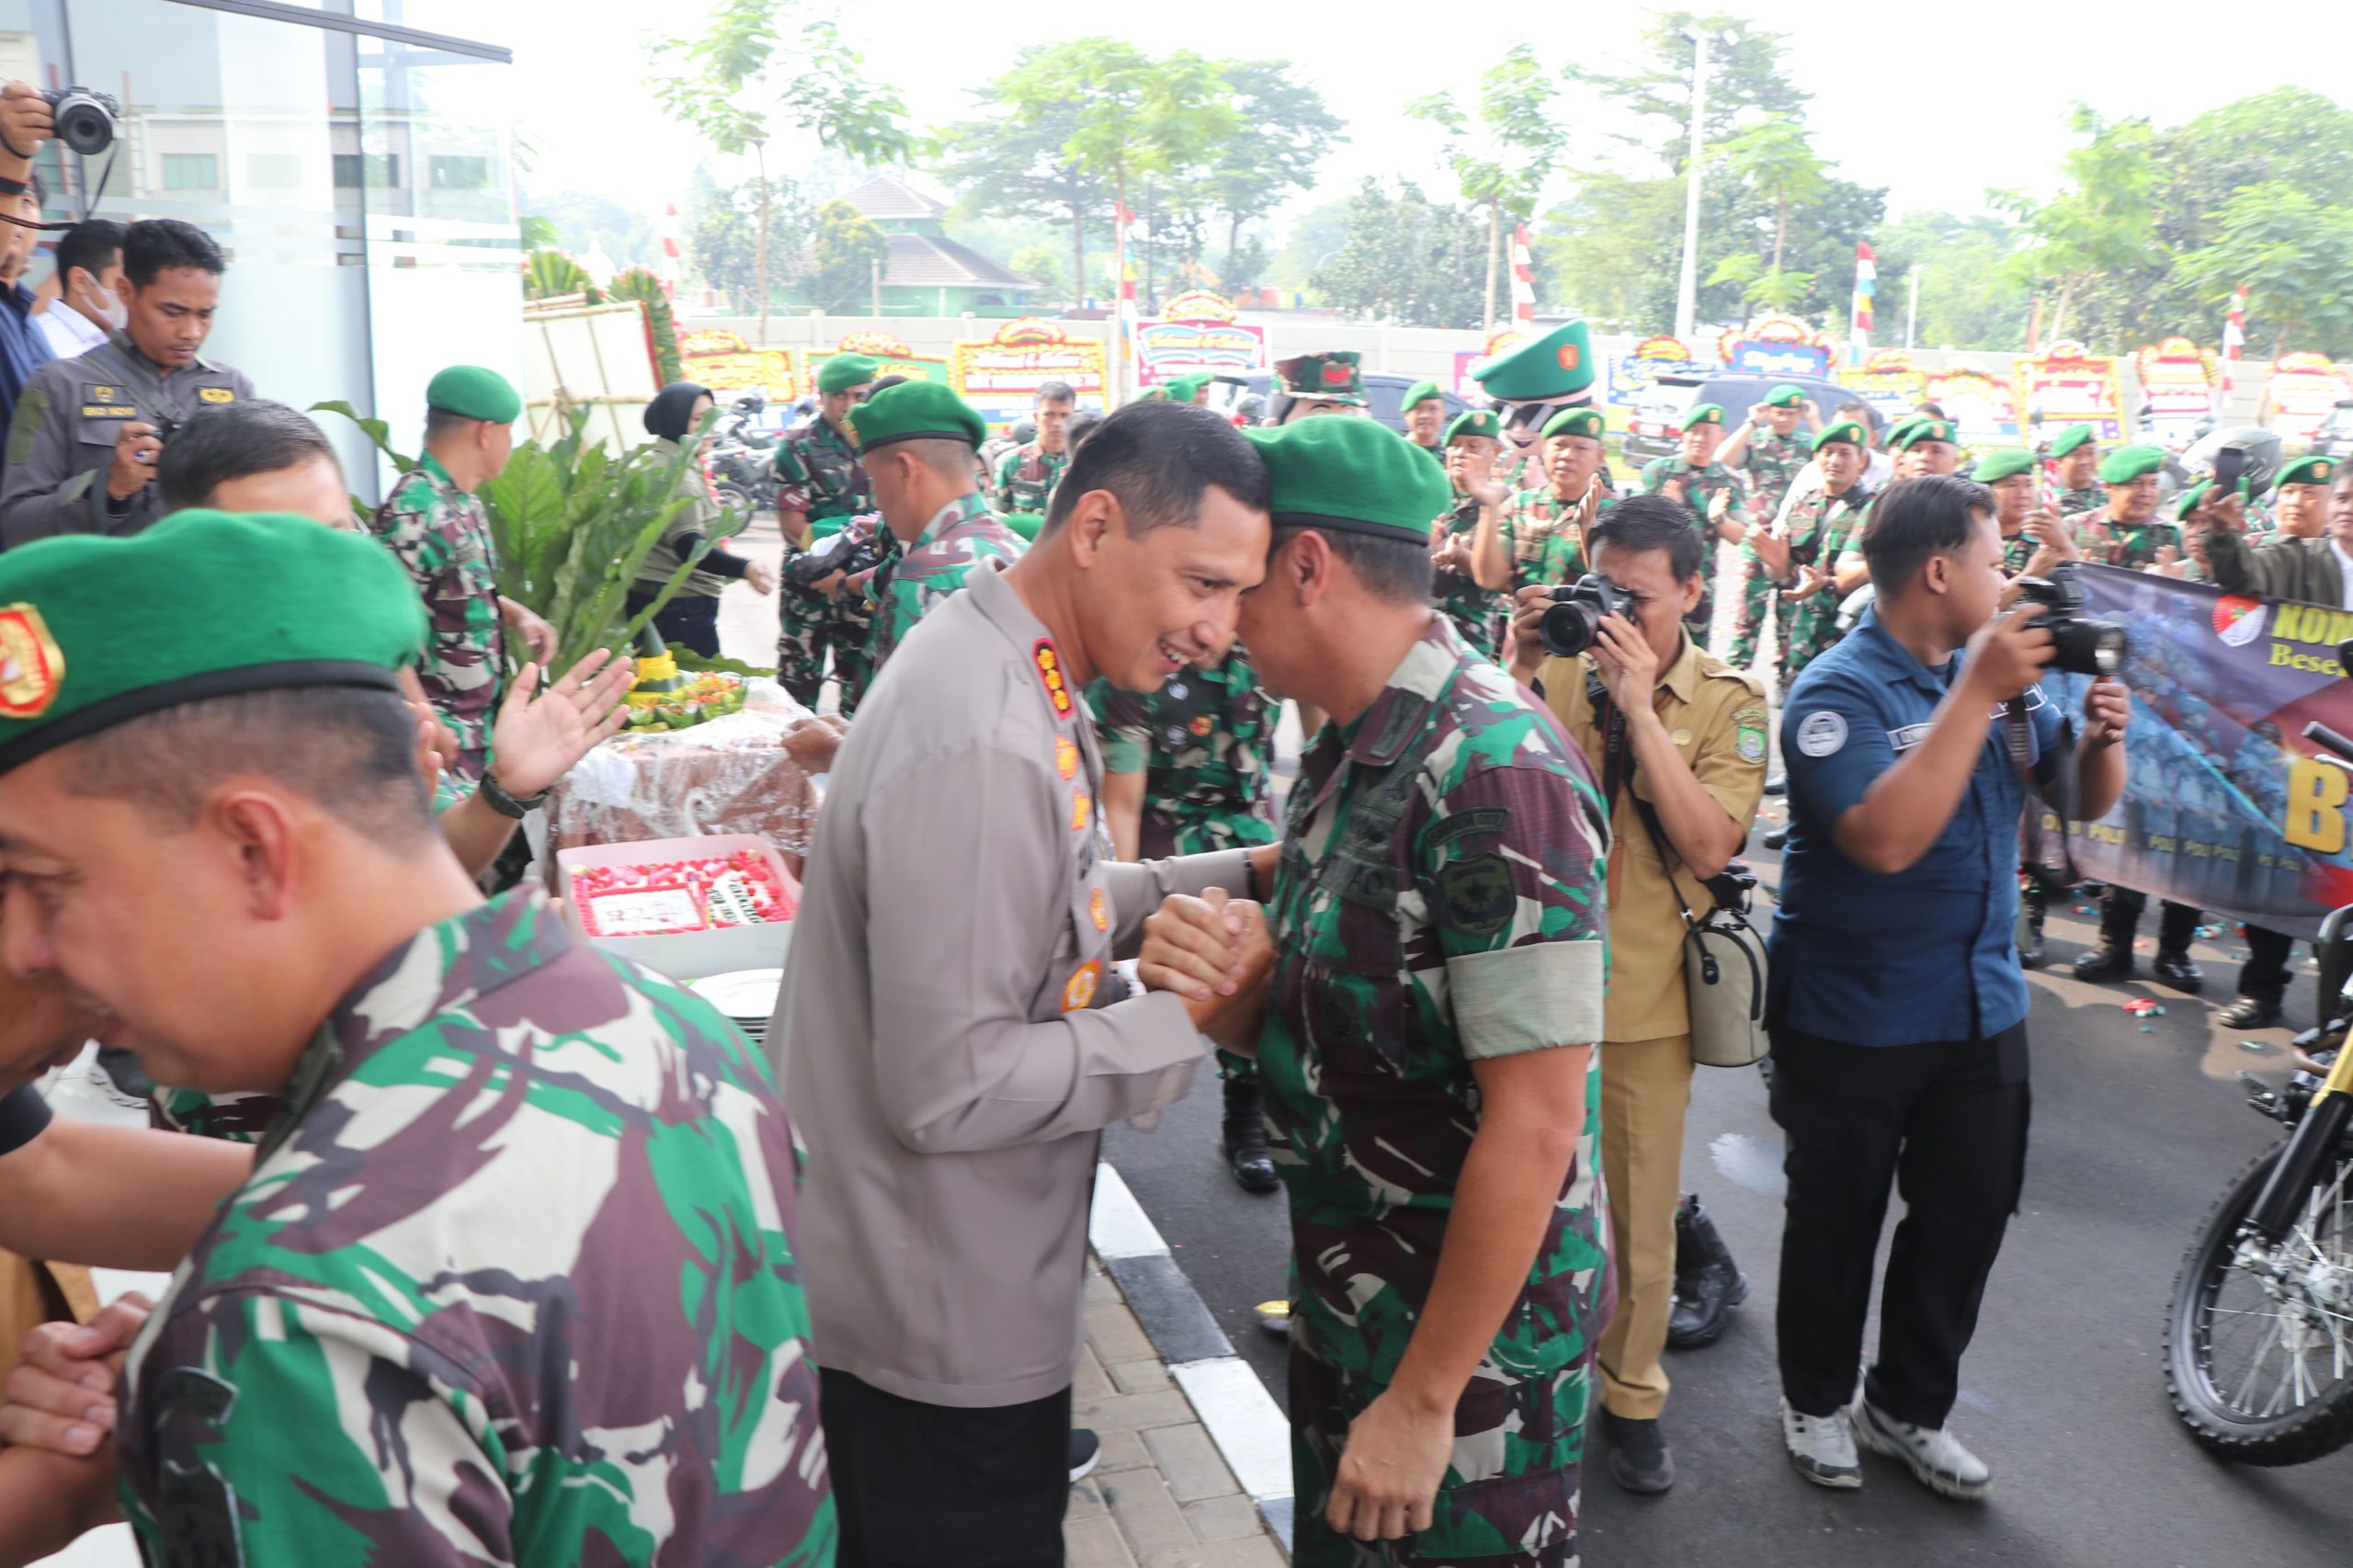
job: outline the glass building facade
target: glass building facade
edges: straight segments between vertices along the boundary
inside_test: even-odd
[[[244,370],[260,395],[301,407],[332,399],[389,422],[396,446],[417,447],[426,381],[448,363],[482,363],[518,379],[522,295],[506,48],[462,35],[467,23],[515,12],[449,0],[0,0],[0,76],[53,89],[78,85],[118,98],[123,113],[115,149],[85,158],[49,145],[40,158],[51,222],[84,217],[182,219],[208,230],[229,257],[220,309],[206,354]],[[381,476],[364,440],[338,419],[320,419],[344,452],[355,487],[371,495]]]

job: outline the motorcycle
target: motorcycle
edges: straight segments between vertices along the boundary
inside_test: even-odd
[[[2288,1135],[2256,1159],[2219,1197],[2186,1255],[2175,1284],[2165,1344],[2167,1388],[2176,1410],[2198,1442],[2218,1456],[2254,1465],[2280,1466],[2317,1460],[2353,1440],[2353,1047],[2341,1042],[2333,1050],[2297,1051],[2297,1068],[2286,1086],[2276,1089],[2245,1071],[2237,1074],[2254,1108],[2283,1123]],[[2323,1018],[2338,1004],[2353,969],[2353,904],[2334,910],[2323,922],[2318,944]],[[2353,742],[2315,722],[2303,733],[2336,757],[2353,766]]]
[[[722,506],[753,515],[774,510],[779,488],[773,461],[781,436],[757,428],[754,421],[765,408],[765,398],[756,392],[735,400],[713,427],[708,464],[715,496]]]

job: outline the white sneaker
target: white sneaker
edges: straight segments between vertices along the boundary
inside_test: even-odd
[[[1813,1416],[1795,1412],[1785,1398],[1780,1405],[1785,1443],[1792,1465],[1802,1478],[1827,1488],[1856,1489],[1863,1483],[1855,1441],[1855,1432],[1845,1409],[1827,1416]]]
[[[1982,1500],[1991,1489],[1990,1469],[1945,1428],[1929,1428],[1898,1421],[1875,1408],[1865,1398],[1852,1406],[1854,1433],[1864,1448],[1905,1463],[1923,1484],[1941,1494],[1960,1500]]]

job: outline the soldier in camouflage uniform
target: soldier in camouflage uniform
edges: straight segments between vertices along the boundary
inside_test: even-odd
[[[228,915],[181,878],[153,879],[97,925],[56,918],[51,900],[21,901],[47,952],[122,1021],[152,1071],[209,1089],[285,1096],[250,1179],[225,1202],[129,1351],[116,1420],[122,1506],[150,1562],[621,1564],[830,1562],[835,1530],[797,1256],[791,1130],[765,1065],[726,1019],[681,986],[582,943],[534,892],[483,903],[422,809],[395,670],[424,649],[427,622],[399,567],[370,541],[297,517],[191,513],[139,539],[46,540],[0,558],[0,595],[42,657],[0,718],[0,820],[16,877],[68,887],[91,865],[172,853],[267,881],[272,910]],[[254,812],[302,824],[302,841],[256,861],[208,823],[232,791]],[[103,958],[118,940],[158,953],[162,933],[199,929],[210,947],[157,985]],[[95,820],[69,783],[85,774],[140,809]],[[277,610],[267,619],[223,614],[211,592],[231,582]],[[272,749],[268,734],[290,723],[304,744]]]
[[[1417,596],[1384,597],[1352,562],[1369,550],[1418,552],[1446,497],[1434,469],[1408,445],[1353,421],[1320,421],[1256,436],[1269,470],[1276,542],[1266,585],[1244,600],[1243,631],[1274,688],[1336,707],[1290,792],[1279,867],[1266,914],[1276,958],[1257,1055],[1294,1233],[1290,1389],[1299,1566],[1573,1563],[1593,1345],[1608,1314],[1610,1287],[1595,1158],[1608,832],[1586,762],[1503,670],[1474,656]],[[1506,1216],[1455,1209],[1472,1153],[1545,1177],[1537,1212],[1513,1213],[1511,1240],[1472,1230]],[[1498,1330],[1476,1358],[1441,1352],[1448,1305]],[[1517,1281],[1459,1302],[1464,1258],[1510,1256]],[[1335,674],[1394,651],[1399,661],[1368,707]],[[1302,604],[1299,574],[1327,573],[1318,604]],[[1153,943],[1140,972],[1157,984],[1170,949]]]
[[[479,779],[490,757],[490,733],[505,687],[506,673],[504,623],[515,611],[497,593],[497,564],[488,520],[475,492],[503,472],[512,449],[511,422],[521,415],[521,398],[503,377],[477,367],[452,367],[438,374],[428,385],[425,451],[418,467],[401,476],[369,524],[374,534],[402,562],[427,608],[433,633],[431,654],[418,673],[428,698],[459,740],[458,773],[470,783]]]
[[[992,470],[991,505],[998,514],[1044,514],[1071,458],[1066,437],[1069,422],[1075,410],[1076,393],[1068,383],[1057,381],[1042,383],[1036,393],[1035,416],[1037,437],[1000,455]]]
[[[820,416],[779,444],[774,460],[779,487],[777,510],[788,558],[872,510],[873,499],[849,429],[850,410],[864,400],[880,367],[864,355],[835,354],[819,370]],[[841,687],[843,713],[854,711],[856,695],[871,676],[867,662],[868,617],[864,594],[844,585],[836,597],[816,587],[800,587],[788,577],[779,585],[780,634],[778,655],[779,683],[805,707],[816,707],[829,659]]]
[[[2075,425],[2062,431],[2049,441],[2046,450],[2057,492],[2057,510],[2063,518],[2079,512],[2097,511],[2105,506],[2106,496],[2096,477],[2100,456],[2090,425]]]
[[[1707,544],[1700,600],[1686,623],[1703,649],[1707,647],[1713,625],[1713,591],[1717,574],[1715,540],[1743,542],[1751,515],[1743,487],[1733,472],[1714,460],[1724,440],[1723,408],[1712,403],[1694,405],[1684,416],[1681,455],[1655,460],[1644,468],[1641,481],[1642,494],[1665,494],[1688,506]]]
[[[1995,501],[1995,519],[2004,542],[2001,568],[2006,577],[2023,575],[2048,550],[2050,556],[2043,569],[2060,561],[2077,558],[2070,543],[2063,550],[2048,546],[2036,523],[2063,541],[2064,531],[2056,528],[2057,518],[2040,504],[2039,466],[2033,453],[2022,447],[1991,450],[1976,462],[1970,476],[1973,482],[1986,486]]]
[[[2086,558],[2097,562],[2141,571],[2157,563],[2160,549],[2180,549],[2179,528],[2159,517],[2160,486],[2158,476],[2166,458],[2163,449],[2153,445],[2121,447],[2103,460],[2098,471],[2108,496],[2100,512],[2074,517],[2077,544]]]
[[[1028,543],[991,512],[976,488],[972,458],[986,433],[985,421],[949,388],[940,383],[906,381],[876,394],[857,412],[854,424],[860,460],[867,467],[894,551],[874,574],[870,594],[874,608],[867,656],[869,682],[926,613],[963,586],[975,566],[1009,564],[1026,552]]]
[[[1751,409],[1748,422],[1726,442],[1718,458],[1723,466],[1747,473],[1754,517],[1761,527],[1776,518],[1794,480],[1812,459],[1812,433],[1800,428],[1812,414],[1802,388],[1787,383],[1771,388]],[[1761,630],[1768,614],[1774,619],[1780,643],[1786,645],[1790,610],[1780,603],[1751,542],[1744,541],[1740,551],[1742,587],[1727,663],[1745,671],[1755,662]],[[1812,420],[1817,431],[1821,423],[1816,415]]]
[[[1814,440],[1814,455],[1824,472],[1824,487],[1790,501],[1778,532],[1759,531],[1756,551],[1771,572],[1783,604],[1792,607],[1791,624],[1781,653],[1780,680],[1784,692],[1806,665],[1836,642],[1839,600],[1832,575],[1839,556],[1859,544],[1870,501],[1860,482],[1869,434],[1856,422],[1841,422],[1828,426]]]
[[[1443,464],[1453,495],[1453,506],[1438,519],[1433,533],[1433,593],[1438,608],[1452,622],[1467,644],[1483,658],[1497,658],[1506,620],[1510,583],[1508,557],[1500,535],[1500,516],[1506,500],[1505,488],[1493,471],[1502,435],[1496,415],[1487,410],[1459,415],[1445,432]],[[1486,586],[1481,576],[1499,585]]]
[[[1504,546],[1512,562],[1512,592],[1533,585],[1554,585],[1574,582],[1588,570],[1583,543],[1586,528],[1619,498],[1608,492],[1605,472],[1604,416],[1598,409],[1579,406],[1552,415],[1540,429],[1540,460],[1547,483],[1516,493],[1506,506],[1501,527]]]

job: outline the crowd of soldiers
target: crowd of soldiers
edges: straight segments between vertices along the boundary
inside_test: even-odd
[[[223,263],[180,225],[132,224],[122,244],[128,319],[98,360],[37,370],[14,406],[0,530],[0,1243],[42,1261],[177,1269],[166,1296],[31,1332],[0,1421],[0,1562],[28,1562],[119,1515],[153,1562],[1059,1562],[1066,1489],[1095,1445],[1071,1420],[1088,1204],[1101,1130],[1155,1118],[1212,1058],[1224,1080],[1223,1157],[1245,1187],[1287,1189],[1297,1560],[1573,1563],[1586,1435],[1597,1424],[1629,1490],[1671,1486],[1659,1349],[1713,1338],[1745,1282],[1675,1178],[1692,1060],[1677,904],[1728,869],[1768,784],[1766,681],[1708,651],[1718,544],[1741,546],[1741,637],[1775,636],[1800,823],[1779,941],[1835,934],[1816,970],[1775,960],[1795,1072],[1774,1112],[1808,1150],[1783,1244],[1784,1441],[1800,1475],[1852,1488],[1858,1439],[1951,1495],[1984,1496],[1988,1472],[1941,1425],[2024,1154],[2023,989],[1994,888],[1918,918],[1972,922],[1969,972],[1919,983],[1907,1044],[1841,1037],[1821,987],[1871,956],[1837,922],[1885,913],[1944,819],[1888,805],[1871,769],[1923,733],[1881,780],[1950,810],[1975,756],[1988,822],[2023,801],[1987,716],[2033,693],[2049,637],[1995,610],[1998,574],[2078,557],[2343,589],[2325,539],[2239,546],[2245,497],[2192,497],[2202,556],[2151,514],[2147,449],[2108,454],[2100,507],[2063,514],[2032,494],[2036,453],[1985,453],[1965,483],[1953,425],[1932,408],[1895,427],[1775,388],[1733,435],[1711,403],[1621,496],[1608,466],[1586,325],[1574,322],[1481,368],[1491,407],[1436,422],[1417,388],[1404,439],[1368,418],[1354,355],[1285,359],[1265,426],[1237,429],[1193,377],[1094,421],[1049,386],[1031,438],[985,461],[986,424],[949,389],[834,356],[815,417],[779,447],[779,676],[813,709],[832,682],[841,717],[786,741],[830,779],[765,1050],[687,988],[593,948],[500,858],[552,784],[617,727],[631,662],[601,650],[558,672],[547,622],[503,598],[481,491],[506,464],[522,401],[494,372],[453,366],[426,390],[423,454],[364,520],[316,426],[199,357]],[[1850,1413],[1873,1252],[1900,1141],[1855,1137],[1864,1088],[1915,1040],[1957,1062],[1885,1094],[1971,1133],[1964,1249],[1916,1201],[1890,1271],[1952,1289],[1916,1321],[1894,1324]],[[158,1130],[68,1130],[28,1085],[90,1040],[137,1054]],[[1539,656],[1535,629],[1556,589],[1592,573],[1627,597],[1590,654]],[[2090,811],[2122,789],[2122,689],[2095,682],[2079,750]],[[751,572],[688,506],[662,540],[707,599]],[[0,194],[25,181],[43,119],[13,85],[0,104]],[[645,419],[681,463],[710,415],[708,390],[681,382]],[[1293,701],[1309,740],[1278,830],[1270,789],[1274,715]],[[2036,779],[2054,767],[2055,715],[2033,712]],[[2281,497],[2281,529],[2315,527],[2312,497]],[[2016,863],[1980,832],[1970,864]]]

